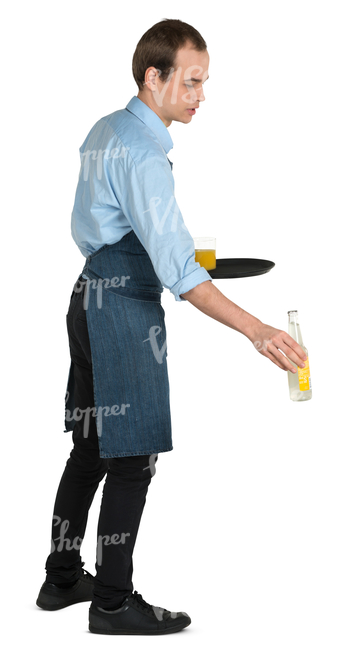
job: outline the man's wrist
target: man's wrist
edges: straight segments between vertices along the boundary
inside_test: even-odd
[[[262,321],[261,321],[247,312],[244,312],[247,314],[248,318],[245,319],[245,323],[243,323],[243,328],[242,332],[250,341],[255,340],[256,336],[257,336],[257,332],[262,325]]]

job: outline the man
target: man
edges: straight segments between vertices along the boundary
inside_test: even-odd
[[[195,261],[194,245],[174,197],[172,167],[167,155],[173,144],[167,129],[174,120],[188,125],[204,100],[203,85],[208,78],[209,57],[206,42],[193,27],[178,20],[163,20],[147,31],[139,41],[133,59],[133,74],[140,91],[125,108],[103,118],[94,125],[81,147],[81,169],[72,217],[72,236],[87,261],[72,293],[67,321],[71,361],[67,392],[66,428],[73,432],[74,445],[58,488],[52,524],[52,547],[46,563],[46,578],[36,603],[44,609],[53,610],[90,599],[89,626],[90,632],[104,634],[165,634],[180,631],[192,622],[187,614],[150,606],[132,586],[132,555],[149,484],[154,474],[158,454],[172,449],[169,389],[166,359],[166,330],[160,296],[165,286],[179,302],[188,301],[205,314],[245,335],[260,353],[284,370],[296,371],[285,355],[302,367],[306,356],[299,345],[286,333],[265,324],[230,301],[213,285],[209,273]],[[95,579],[83,569],[80,552],[90,506],[99,483],[106,474],[98,526],[96,573]]]

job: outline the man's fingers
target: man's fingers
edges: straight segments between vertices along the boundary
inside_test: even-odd
[[[266,351],[262,351],[261,354],[272,361],[273,363],[283,370],[286,370],[286,368],[277,361],[275,357]]]
[[[282,330],[276,330],[269,326],[265,325],[261,326],[257,340],[253,340],[254,347],[262,354],[268,358],[279,367],[284,370],[293,372],[297,372],[297,366],[304,367],[304,360],[308,357],[302,348],[289,334]]]
[[[299,344],[292,339],[292,337],[284,332],[281,332],[280,334],[272,339],[265,341],[266,347],[281,363],[286,359],[284,364],[287,370],[292,370],[293,367],[290,362],[292,362],[298,366],[304,367],[304,360],[307,356]]]
[[[263,351],[267,357],[275,363],[279,367],[284,370],[288,370],[293,372],[296,371],[291,363],[287,358],[270,340],[265,343],[265,348]]]
[[[307,356],[306,354],[298,343],[294,341],[294,340],[290,335],[286,335],[283,339],[285,344],[292,350],[293,350],[301,360],[305,360]],[[286,352],[289,357],[291,355]]]

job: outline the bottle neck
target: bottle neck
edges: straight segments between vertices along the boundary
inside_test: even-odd
[[[299,345],[303,346],[303,342],[302,335],[299,323],[298,312],[294,311],[293,312],[289,312],[288,317],[288,331],[290,335]]]

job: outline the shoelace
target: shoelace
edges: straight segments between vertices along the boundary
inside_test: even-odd
[[[149,604],[143,599],[141,594],[140,594],[136,591],[134,591],[131,595],[142,608],[146,611],[148,611],[154,614],[154,610],[153,606]]]

